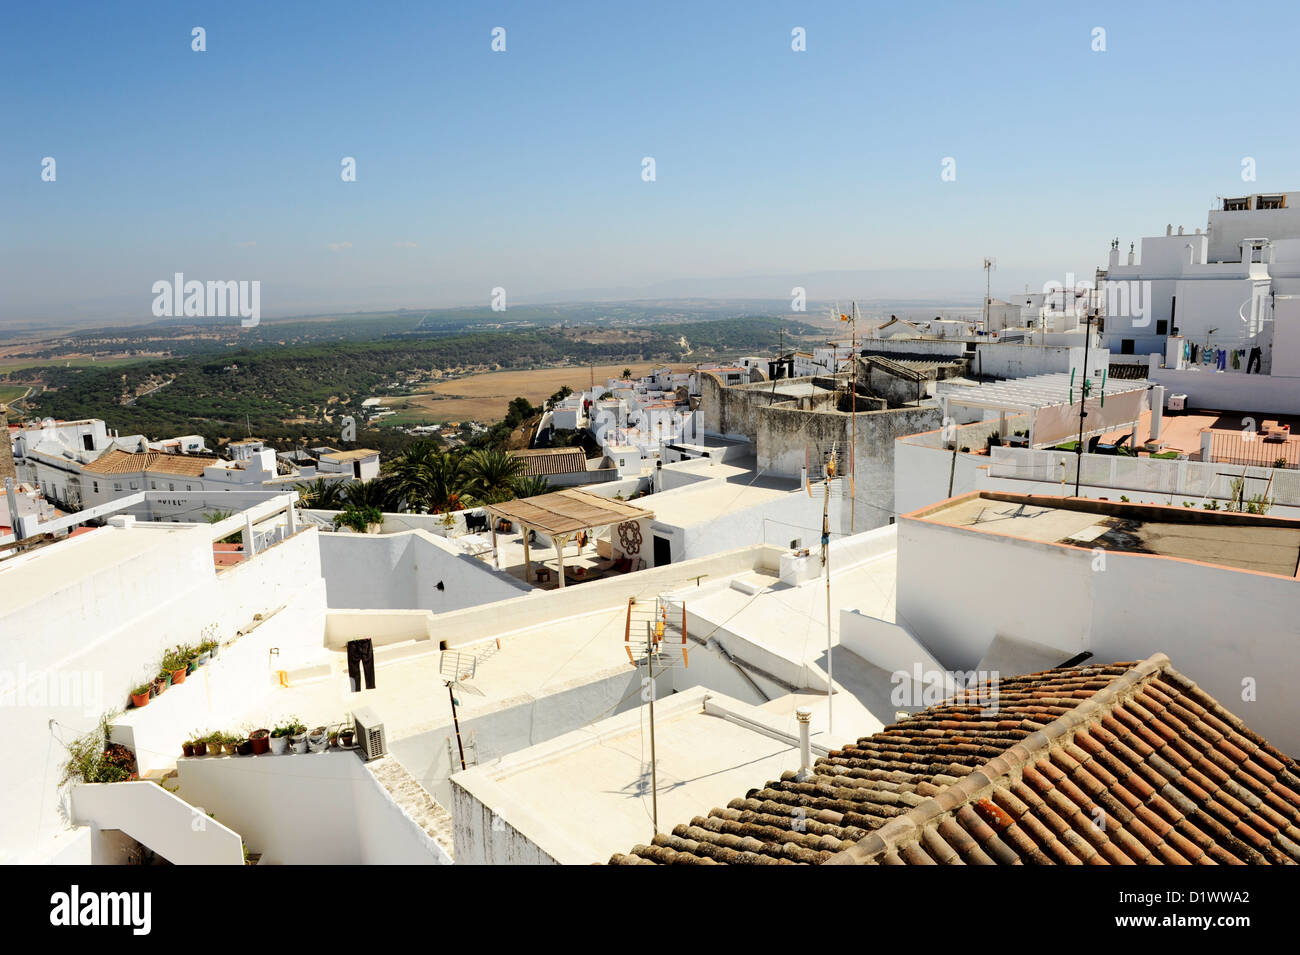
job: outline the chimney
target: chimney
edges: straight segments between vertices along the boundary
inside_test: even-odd
[[[1130,243],[1130,249],[1127,258],[1127,265],[1132,267],[1135,263],[1135,258],[1134,243]],[[1181,233],[1181,227],[1180,229],[1180,235]]]
[[[806,780],[813,775],[812,768],[810,733],[811,710],[806,707],[801,707],[796,710],[796,716],[799,726],[800,767],[796,779],[800,781]]]
[[[1172,224],[1167,224],[1166,236],[1173,236],[1173,228]]]

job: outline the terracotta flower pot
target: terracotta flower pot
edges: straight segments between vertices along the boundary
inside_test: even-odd
[[[179,685],[185,681],[187,674],[187,668],[183,667],[176,670],[172,671],[171,675],[172,685]]]
[[[144,707],[149,701],[151,694],[148,690],[144,693],[131,695],[132,705],[137,708]]]
[[[265,754],[269,751],[270,745],[270,731],[267,729],[258,729],[251,733],[249,738],[252,748],[253,755],[260,755]]]
[[[196,749],[192,743],[183,743],[183,755],[186,757],[193,757]]]
[[[338,739],[340,747],[350,747],[353,745],[354,731],[350,730],[340,731]]]
[[[201,740],[194,743],[193,748],[193,754],[197,757],[202,757],[207,755],[207,744],[206,740]]]

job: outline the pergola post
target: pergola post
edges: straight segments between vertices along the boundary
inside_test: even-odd
[[[499,519],[496,515],[492,515],[491,527],[492,531],[492,540],[493,568],[500,571],[500,565],[497,538],[497,524]]]
[[[527,525],[520,524],[523,535],[523,539],[525,566],[524,580],[527,584],[531,579],[531,566],[529,542],[530,531]]]
[[[567,541],[567,535],[556,538],[556,542],[558,546],[558,586],[562,589],[565,585],[564,560],[564,548]]]

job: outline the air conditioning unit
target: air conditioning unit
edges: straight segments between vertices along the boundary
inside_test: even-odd
[[[353,711],[351,715],[355,726],[357,746],[363,760],[368,761],[387,755],[385,730],[383,724],[371,708],[365,707]]]

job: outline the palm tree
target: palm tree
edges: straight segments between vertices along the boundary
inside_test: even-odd
[[[318,477],[315,481],[307,483],[300,483],[295,486],[300,495],[300,505],[306,509],[335,510],[340,509],[342,505],[342,490],[338,482],[328,482]]]
[[[523,474],[526,467],[524,460],[499,449],[483,449],[472,453],[465,459],[465,472],[469,479],[468,489],[477,499],[489,504],[509,500],[515,496],[514,484]]]
[[[371,507],[383,512],[392,512],[399,509],[404,495],[397,489],[394,482],[388,478],[377,478],[368,481],[348,483],[342,490],[342,503],[353,508]]]
[[[463,508],[462,498],[466,490],[466,478],[459,459],[441,451],[431,442],[420,442],[407,447],[391,468],[392,488],[404,498],[409,509],[416,512],[442,513]]]
[[[519,498],[526,498],[549,493],[553,490],[548,482],[544,477],[529,475],[523,475],[516,479],[513,486],[515,496]]]

